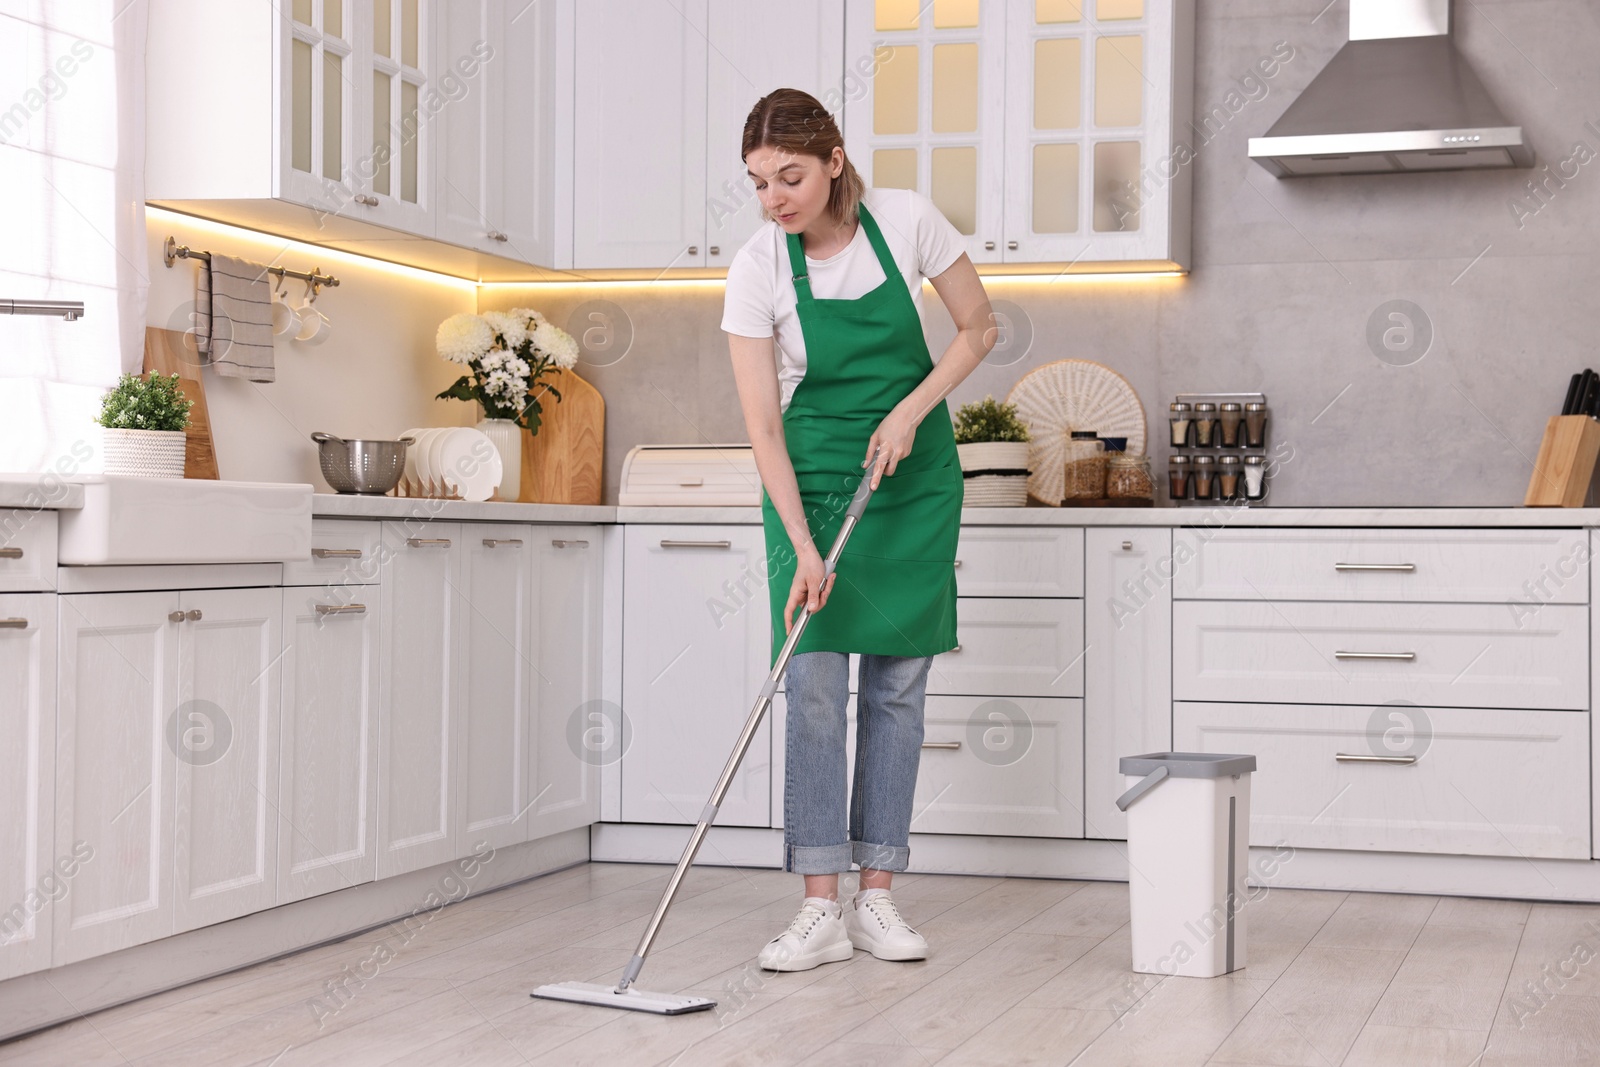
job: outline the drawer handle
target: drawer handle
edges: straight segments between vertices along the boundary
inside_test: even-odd
[[[588,540],[552,539],[551,543],[554,547],[559,548],[576,547],[587,548],[589,544]]]
[[[203,617],[201,609],[190,609],[184,613],[184,618],[189,621],[200,621]]]
[[[1416,652],[1375,652],[1341,651],[1336,650],[1334,654],[1336,659],[1347,660],[1383,660],[1414,661],[1416,657]]]
[[[484,538],[483,543],[484,547],[493,548],[503,545],[521,546],[523,543],[523,539],[496,539]]]
[[[321,616],[352,614],[364,614],[367,609],[365,604],[332,605],[320,604],[316,605],[316,615]]]
[[[1337,762],[1375,763],[1399,765],[1412,765],[1418,762],[1419,756],[1388,756],[1368,754],[1353,754],[1340,752],[1334,755]]]
[[[1412,572],[1416,571],[1416,565],[1412,563],[1384,564],[1370,564],[1337,562],[1333,565],[1336,571],[1345,572],[1371,571],[1376,572]]]
[[[1124,540],[1121,544],[1122,551],[1131,551],[1134,547],[1132,542],[1128,540]]]
[[[682,479],[677,483],[681,487],[695,487],[704,485],[704,477],[696,477],[698,478]]]
[[[340,558],[350,558],[357,559],[362,558],[363,553],[361,549],[343,549],[313,548],[311,552],[312,556],[317,559]]]
[[[407,538],[406,544],[411,547],[449,547],[452,543],[450,539],[446,538],[414,538]]]
[[[178,623],[184,621],[185,615],[183,611],[179,610],[168,613],[170,614],[167,617],[169,622]]]
[[[961,644],[958,642],[949,650],[947,654],[952,654],[959,653],[962,648]]]
[[[947,750],[952,751],[959,750],[961,746],[961,741],[937,741],[935,742],[923,742],[921,746],[924,749]]]
[[[954,560],[953,567],[958,568],[962,565],[962,561],[958,558]]]
[[[9,559],[21,559],[24,555],[24,550],[20,547],[5,547],[0,549],[0,558]]]
[[[24,618],[4,618],[0,620],[0,629],[26,629],[30,626],[28,620]]]
[[[731,540],[681,540],[661,539],[660,548],[692,548],[696,547],[709,548],[731,548]]]

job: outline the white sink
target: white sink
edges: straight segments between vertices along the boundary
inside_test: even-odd
[[[70,479],[84,488],[82,508],[59,512],[59,563],[72,565],[277,562],[310,559],[313,485],[307,484],[266,483],[93,474]]]

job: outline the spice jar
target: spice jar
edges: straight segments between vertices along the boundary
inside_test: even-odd
[[[1241,465],[1239,455],[1225,454],[1217,457],[1217,475],[1220,497],[1225,500],[1237,498]]]
[[[1169,496],[1171,500],[1180,501],[1188,498],[1190,478],[1192,463],[1189,456],[1180,454],[1169,457]]]
[[[1065,450],[1065,476],[1063,494],[1064,499],[1101,499],[1105,497],[1107,465],[1104,442],[1098,439],[1094,431],[1071,431]]]
[[[1153,499],[1154,491],[1148,456],[1141,454],[1124,454],[1112,454],[1108,461],[1106,488],[1106,497],[1116,499]]]
[[[1263,500],[1265,475],[1264,457],[1260,455],[1248,455],[1243,458],[1243,469],[1245,484],[1245,497],[1249,500]]]
[[[1215,458],[1208,455],[1193,456],[1193,467],[1196,499],[1207,500],[1212,499],[1215,464]]]
[[[1192,420],[1192,408],[1187,402],[1177,401],[1170,405],[1169,421],[1171,433],[1170,442],[1173,447],[1184,447],[1188,445],[1190,427]]]
[[[1214,445],[1217,407],[1215,403],[1203,401],[1194,404],[1194,415],[1195,443],[1197,447],[1209,447]]]
[[[1219,423],[1221,435],[1221,446],[1226,447],[1235,447],[1239,445],[1239,432],[1243,417],[1243,409],[1241,404],[1237,402],[1223,402],[1219,409]]]
[[[1268,416],[1267,405],[1261,402],[1251,402],[1244,404],[1245,446],[1253,448],[1265,447],[1265,430]]]

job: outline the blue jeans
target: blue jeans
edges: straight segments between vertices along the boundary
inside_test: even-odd
[[[932,657],[902,657],[862,654],[859,665],[855,764],[846,807],[846,764],[848,655],[839,651],[793,653],[784,675],[787,705],[784,822],[785,870],[805,874],[835,874],[849,871],[853,862],[866,870],[905,871],[909,857],[908,839],[923,736],[925,687]]]

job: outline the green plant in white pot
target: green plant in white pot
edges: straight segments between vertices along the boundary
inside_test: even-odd
[[[963,405],[956,413],[954,427],[957,450],[965,481],[964,506],[1025,506],[1027,497],[1027,478],[1029,470],[1029,431],[1017,413],[1015,405],[998,402],[991,395],[981,401]]]
[[[178,374],[166,378],[153,372],[146,377],[124,374],[114,388],[104,395],[98,423],[103,428],[104,466],[106,473],[152,477],[183,478],[185,468],[186,429],[193,404],[182,392]]]

